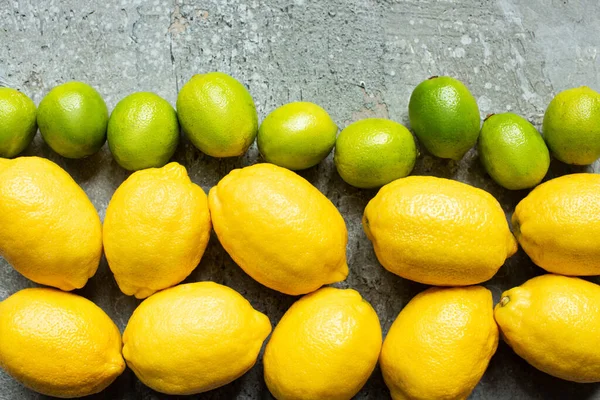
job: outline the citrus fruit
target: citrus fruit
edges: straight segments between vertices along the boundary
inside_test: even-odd
[[[312,292],[323,285],[344,280],[348,273],[346,258],[347,230],[344,220],[334,205],[320,192],[306,180],[293,172],[271,164],[265,163],[234,170],[209,191],[209,206],[214,229],[223,247],[240,267],[255,280],[272,289],[291,295],[297,295]]]
[[[158,392],[176,395],[188,395],[204,392],[224,385],[240,377],[254,365],[264,341],[272,330],[268,317],[252,308],[249,302],[233,289],[211,282],[199,282],[177,286],[161,291],[144,300],[131,316],[123,335],[123,355],[128,365],[143,383]]]
[[[67,173],[57,165],[46,159],[35,157],[20,157],[10,160],[0,158],[0,241],[0,256],[4,257],[16,270],[29,279],[37,283],[56,287],[67,291],[83,287],[89,278],[95,274],[102,254],[102,226],[97,212],[85,193]]]
[[[265,119],[260,126],[257,139],[258,148],[265,161],[293,170],[299,170],[308,168],[316,165],[324,159],[331,151],[335,143],[338,128],[326,111],[318,105],[308,102],[294,102],[283,105],[271,112]]]
[[[308,400],[330,399],[349,400],[362,388],[376,366],[382,343],[382,337],[379,319],[371,305],[354,289],[340,289],[327,287],[303,297],[292,305],[284,315],[275,329],[266,347],[263,361],[266,385],[277,400],[303,399]]]
[[[500,302],[495,309],[495,317],[505,340],[516,353],[537,369],[559,378],[580,383],[593,382],[600,382],[600,286],[577,278],[549,274],[533,278],[518,287],[513,288],[503,293]]]
[[[44,141],[56,152],[64,157],[71,158],[82,158],[96,153],[103,145],[106,140],[106,133],[108,121],[108,112],[105,102],[97,91],[87,84],[80,82],[68,82],[54,88],[43,98],[38,107],[37,122]]]
[[[379,187],[396,179],[407,176],[413,169],[417,155],[416,144],[410,131],[400,124],[391,120],[376,118],[370,118],[355,122],[343,129],[336,141],[334,160],[338,172],[344,181],[353,186],[361,188],[374,188]]]
[[[490,115],[483,123],[478,143],[479,156],[488,174],[500,185],[511,190],[527,189],[535,186],[541,182],[548,170],[550,163],[549,152],[542,137],[533,125],[523,118],[513,113],[504,113]]]
[[[11,158],[22,152],[32,141],[37,131],[36,111],[36,107],[32,100],[24,94],[14,89],[10,88],[0,87],[0,157]]]
[[[438,157],[460,160],[468,150],[474,146],[478,138],[480,127],[480,116],[477,102],[468,89],[463,83],[451,77],[441,76],[434,76],[420,83],[412,92],[409,102],[409,116],[411,127],[420,141],[430,153]]]
[[[125,363],[121,355],[121,336],[117,327],[108,316],[92,302],[78,295],[47,288],[32,288],[22,290],[12,295],[0,303],[0,366],[15,379],[30,389],[45,395],[63,398],[78,398],[100,392],[113,382],[124,370]]]
[[[128,295],[134,295],[138,298],[144,298],[155,292],[177,284],[186,278],[198,264],[208,243],[211,227],[207,198],[202,188],[191,182],[184,167],[176,163],[171,163],[161,168],[153,168],[133,173],[115,192],[107,208],[103,229],[104,248],[108,263],[122,292]]]
[[[553,98],[546,110],[543,122],[542,133],[551,152],[557,159],[568,164],[585,165],[593,163],[600,155],[600,94],[586,86],[569,89],[561,92]]]
[[[512,217],[512,223],[515,234],[521,246],[535,264],[550,272],[567,275],[600,275],[600,209],[600,175],[582,173],[563,176],[550,180],[538,186],[519,202]]]
[[[218,72],[194,75],[182,88],[178,95],[177,102],[177,112],[182,129],[193,145],[206,154],[215,157],[231,157],[243,155],[255,139],[258,131],[258,118],[253,99],[247,89],[237,80],[226,74]]]
[[[363,226],[368,238],[372,241],[377,258],[386,269],[404,278],[427,284],[441,286],[459,286],[481,283],[491,278],[508,258],[517,251],[516,240],[511,233],[502,208],[493,196],[483,190],[456,181],[428,176],[414,176],[397,180],[383,187],[366,206],[363,218]]]
[[[164,166],[173,155],[179,142],[179,126],[176,112],[168,102],[156,94],[147,92],[138,92],[127,96],[118,103],[112,112],[109,121],[107,134],[109,147],[117,163],[127,170],[134,171],[146,168]]]
[[[380,358],[380,364],[384,379],[394,400],[428,400],[432,399],[461,400],[467,399],[483,375],[498,346],[498,328],[494,320],[492,296],[490,291],[480,285],[461,288],[431,288],[415,296],[400,313],[392,325],[384,341]]]

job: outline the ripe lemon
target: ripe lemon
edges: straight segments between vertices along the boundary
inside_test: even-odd
[[[305,179],[286,169],[270,164],[264,163],[232,171],[209,191],[209,206],[214,229],[223,247],[240,267],[253,278],[263,285],[286,294],[297,295],[312,292],[323,285],[344,280],[348,273],[346,257],[347,232],[344,220],[333,204]]]
[[[271,112],[262,123],[258,133],[257,142],[260,153],[266,161],[293,170],[299,170],[309,168],[318,164],[330,153],[335,144],[338,128],[326,111],[318,105],[308,102],[293,102],[284,105]]]
[[[233,289],[211,282],[200,282],[176,286],[157,293],[142,302],[130,319],[123,335],[123,353],[128,365],[142,382],[158,392],[177,395],[186,395],[204,392],[224,385],[240,377],[255,364],[263,342],[272,330],[269,319],[263,314],[253,309],[249,302]]]
[[[585,165],[593,163],[600,155],[600,94],[586,86],[570,89],[561,92],[553,98],[545,112],[542,131],[547,144],[553,155],[559,160],[568,164]]]
[[[200,187],[191,182],[184,167],[177,163],[171,163],[162,168],[152,168],[134,173],[116,190],[107,208],[103,231],[103,237],[105,252],[109,265],[122,292],[140,298],[145,298],[157,291],[180,283],[196,268],[206,248],[210,235],[211,225],[206,193]]]
[[[106,135],[108,120],[108,112],[105,102],[97,91],[87,84],[80,82],[69,82],[54,88],[43,98],[38,107],[37,122],[44,141],[56,152],[64,157],[77,159],[89,156],[97,152],[103,145],[106,140]]]
[[[178,95],[177,102],[177,112],[182,129],[191,142],[201,151],[213,157],[231,157],[243,155],[255,139],[258,131],[258,118],[254,102],[248,90],[238,81],[226,74],[218,72],[194,75],[182,88]]]
[[[505,259],[516,252],[517,244],[509,229],[504,212],[494,197],[484,191],[460,182],[427,176],[415,176],[397,180],[383,187],[364,209],[363,226],[368,238],[372,241],[378,261],[388,270],[404,278],[422,283],[441,286],[458,286],[476,284],[490,279],[504,263]]]
[[[125,364],[121,354],[121,336],[117,327],[105,313],[91,301],[77,295],[46,288],[32,288],[19,291],[0,303],[0,366],[10,375],[28,388],[45,395],[66,398],[72,398],[94,394],[100,392],[113,382],[124,370]]]
[[[384,379],[394,400],[429,400],[433,399],[466,400],[483,375],[498,345],[498,328],[494,320],[492,296],[490,291],[480,286],[472,286],[463,288],[431,288],[414,297],[400,313],[392,325],[384,341],[380,358],[380,364]]]
[[[420,83],[412,92],[409,102],[409,117],[411,126],[418,138],[429,152],[438,157],[460,160],[468,150],[474,146],[478,138],[480,127],[480,116],[477,102],[466,86],[458,80],[450,77],[442,76],[435,76]]]
[[[36,107],[32,100],[24,94],[12,88],[8,88],[0,87],[0,157],[11,158],[22,152],[32,141],[37,131],[36,112]]]
[[[337,138],[334,159],[337,170],[344,181],[353,186],[361,188],[377,188],[394,180],[409,175],[413,168],[416,160],[417,154],[416,144],[410,131],[400,124],[391,120],[376,118],[369,118],[352,123],[344,129]]]
[[[538,266],[550,272],[567,275],[600,275],[600,269],[600,190],[600,175],[583,173],[562,176],[546,182],[538,186],[518,204],[512,217],[512,223],[515,235],[523,249]]]
[[[382,335],[378,317],[371,305],[354,290],[350,289],[323,288],[301,298],[287,311],[275,329],[266,347],[263,363],[266,385],[277,400],[293,400],[297,399],[312,400],[328,399],[333,400],[349,400],[362,388],[376,366],[382,343]]]
[[[516,353],[537,369],[559,378],[576,382],[600,382],[600,286],[581,279],[548,274],[531,279],[520,286],[511,289],[503,293],[500,303],[495,307],[495,317],[505,340]]]
[[[479,156],[486,171],[500,185],[511,190],[519,190],[533,187],[539,184],[547,173],[550,163],[550,155],[542,137],[533,125],[523,118],[513,113],[504,113],[490,115],[483,123],[478,143]]]
[[[112,112],[109,121],[107,134],[109,147],[117,163],[127,170],[133,171],[153,167],[163,167],[173,155],[179,142],[179,126],[176,112],[168,102],[154,93],[138,92],[130,95],[121,100]]]
[[[95,274],[102,254],[102,227],[97,212],[85,193],[67,173],[57,165],[46,159],[35,157],[22,157],[11,160],[0,159],[0,232],[0,256],[4,257],[16,270],[34,282],[59,288],[67,291],[83,287],[89,278]]]

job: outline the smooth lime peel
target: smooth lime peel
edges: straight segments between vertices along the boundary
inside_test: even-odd
[[[417,157],[417,151],[415,141],[410,131],[400,124],[391,120],[375,118],[370,118],[355,122],[344,129],[337,138],[334,156],[334,161],[338,172],[344,181],[357,188],[376,188],[384,185],[392,181],[409,175],[413,168]]]
[[[138,92],[130,95],[121,100],[112,112],[108,126],[108,143],[113,156],[119,165],[128,170],[133,171],[152,167],[157,168],[164,166],[171,158],[176,150],[179,140],[179,125],[176,112],[168,102],[156,94],[148,92]]]
[[[37,131],[36,111],[36,107],[32,100],[24,94],[12,88],[0,88],[0,157],[7,158],[11,158],[16,156],[24,150],[32,141]]]
[[[81,82],[68,82],[52,89],[39,104],[37,116],[38,125],[45,142],[56,152],[64,157],[77,159],[89,156],[95,153],[102,147],[106,140],[106,133],[108,122],[108,110],[104,101],[98,92],[90,86]]]
[[[283,105],[271,112],[261,124],[257,138],[257,142],[260,153],[266,161],[292,170],[300,170],[312,167],[318,164],[331,152],[335,144],[338,127],[324,109],[314,103],[306,102],[294,102]]]
[[[453,78],[445,76],[434,76],[420,83],[412,92],[409,102],[409,116],[411,127],[420,141],[430,153],[437,157],[452,159],[458,161],[476,144],[479,133],[480,125],[480,116],[477,102],[466,86],[461,82]]]
[[[197,148],[206,154],[215,157],[234,157],[243,155],[255,139],[258,131],[258,117],[253,99],[247,89],[238,81],[229,75],[219,72],[194,75],[180,90],[177,100],[177,112],[180,124],[184,133]]]

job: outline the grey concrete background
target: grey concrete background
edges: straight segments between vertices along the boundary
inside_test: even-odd
[[[600,90],[599,48],[600,6],[595,0],[502,0],[488,1],[466,0],[326,0],[211,0],[91,1],[69,0],[0,0],[0,77],[38,101],[54,86],[69,80],[82,80],[97,88],[111,109],[123,96],[136,91],[153,91],[175,104],[178,89],[195,73],[217,70],[227,72],[246,84],[254,97],[261,119],[272,109],[289,101],[304,100],[316,102],[326,108],[341,128],[358,119],[373,116],[390,118],[408,125],[407,104],[412,89],[427,76],[449,74],[465,82],[478,100],[482,116],[492,112],[515,111],[539,125],[546,106],[557,91],[584,84]],[[339,179],[330,157],[320,165],[302,173],[338,206],[349,228],[348,258],[351,272],[347,280],[339,286],[356,288],[377,310],[385,333],[402,307],[424,287],[387,273],[378,263],[360,224],[363,208],[375,192],[354,189]],[[600,399],[600,385],[568,383],[536,371],[502,343],[471,399]],[[213,236],[203,260],[187,281],[213,280],[238,290],[275,323],[295,299],[272,291],[251,280],[231,260]],[[25,154],[47,157],[65,168],[86,191],[102,217],[113,191],[129,175],[114,162],[106,147],[99,153],[85,160],[66,160],[53,153],[38,137]],[[508,216],[526,192],[507,192],[493,183],[483,172],[474,149],[458,164],[421,154],[414,172],[457,179],[488,190],[500,200]],[[184,141],[174,158],[188,168],[191,178],[207,191],[228,171],[259,161],[255,147],[239,159],[213,159],[202,154]],[[120,293],[104,260],[97,274],[80,293],[99,304],[123,330],[138,301]],[[261,360],[250,372],[232,384],[193,398],[202,399],[271,399],[262,378]],[[519,250],[486,286],[492,290],[497,301],[501,292],[542,272]],[[110,388],[93,399],[155,399],[172,398],[148,390],[128,369]],[[35,286],[0,259],[0,300],[25,287]],[[45,398],[27,390],[0,371],[0,400]],[[357,397],[364,400],[390,398],[378,369]],[[553,162],[549,177],[582,170]]]

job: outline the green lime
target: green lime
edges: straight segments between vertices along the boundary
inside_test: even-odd
[[[588,87],[583,87],[569,89],[561,92],[553,98],[545,112],[542,130],[544,138],[552,154],[559,160],[568,164],[585,165],[593,163],[600,155],[600,94]]]
[[[177,100],[177,112],[183,132],[198,149],[207,154],[214,157],[231,157],[243,155],[255,139],[258,129],[258,118],[254,102],[248,90],[238,81],[226,74],[218,72],[194,75],[180,90]]]
[[[416,135],[430,153],[438,157],[460,160],[468,150],[474,146],[478,138],[480,126],[480,116],[478,107],[475,99],[464,84],[454,78],[441,76],[443,77],[433,77],[420,83],[412,92],[409,102],[409,117],[411,126]]]
[[[540,183],[548,171],[550,160],[549,152],[542,137],[533,125],[523,118],[513,113],[492,114],[484,121],[479,138],[478,145],[479,156],[486,171],[500,185],[511,190],[517,190],[531,188]]]
[[[0,88],[0,157],[11,158],[22,152],[32,141],[37,131],[36,114],[36,107],[32,100],[24,94],[12,88]]]
[[[417,155],[416,145],[413,137],[409,130],[399,123],[386,119],[370,118],[355,122],[343,129],[337,139],[334,156],[334,161],[338,172],[344,181],[359,188],[374,188],[379,187],[397,179],[407,176],[413,169]]]
[[[108,112],[105,102],[97,91],[87,84],[80,82],[69,82],[53,88],[43,99],[38,108],[37,122],[42,136],[47,144],[57,153],[68,158],[82,158],[96,153],[103,145],[106,140],[106,132],[108,120]]]
[[[316,165],[326,157],[334,147],[338,128],[326,111],[318,105],[308,102],[292,102],[284,105],[276,109],[267,116],[260,126],[257,139],[258,148],[265,161],[293,170],[305,169]]]
[[[175,110],[168,102],[156,94],[147,92],[138,92],[127,96],[118,103],[111,114],[108,126],[108,143],[113,156],[119,165],[128,170],[133,171],[147,168],[164,166],[173,155],[179,142],[179,126]]]

